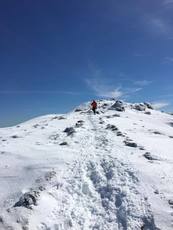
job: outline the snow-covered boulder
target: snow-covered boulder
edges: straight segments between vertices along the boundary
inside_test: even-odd
[[[150,103],[146,102],[144,102],[144,105],[147,106],[148,109],[152,109],[153,110],[154,109],[152,105]]]
[[[110,108],[110,110],[114,110],[122,112],[126,110],[125,109],[124,105],[122,101],[117,100]]]
[[[37,203],[37,201],[39,194],[39,192],[33,191],[31,192],[25,193],[20,197],[19,201],[15,203],[14,207],[20,207],[31,208],[33,204],[34,205],[38,204]]]
[[[145,111],[147,107],[147,106],[142,103],[138,104],[135,104],[131,107],[134,109],[138,111]]]

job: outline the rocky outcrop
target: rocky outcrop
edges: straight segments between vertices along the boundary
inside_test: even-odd
[[[122,112],[126,110],[125,109],[124,105],[122,101],[117,100],[110,108],[110,110],[114,110]]]

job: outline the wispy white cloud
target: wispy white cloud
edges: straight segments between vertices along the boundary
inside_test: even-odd
[[[145,29],[145,31],[152,35],[159,36],[164,36],[168,39],[172,38],[173,36],[173,30],[171,22],[168,15],[170,14],[165,15],[165,12],[163,13],[154,12],[149,14],[147,13],[142,16],[142,22],[143,26]]]
[[[145,80],[141,80],[139,81],[134,81],[134,85],[141,86],[141,87],[149,85],[153,82],[151,81]]]
[[[148,18],[148,26],[150,27],[151,31],[152,32],[156,34],[169,35],[171,33],[172,29],[172,28],[168,22],[164,19],[161,17],[152,17]]]
[[[86,82],[89,88],[94,92],[96,96],[108,98],[117,98],[115,99],[122,98],[126,98],[131,96],[131,95],[140,91],[144,88],[140,87],[131,87],[131,88],[116,86],[109,83],[102,79],[93,78],[91,79],[86,79]]]
[[[110,98],[119,98],[123,96],[124,94],[124,93],[121,89],[120,87],[114,87],[110,85],[102,80],[95,78],[91,78],[93,79],[87,79],[85,80],[88,86],[96,95],[96,96]]]
[[[82,92],[76,92],[68,91],[64,91],[48,90],[0,90],[0,94],[62,94],[77,95],[82,94]]]
[[[142,88],[130,88],[126,89],[126,94],[129,94],[138,92],[142,90],[144,88],[140,87]]]
[[[164,57],[163,63],[169,64],[173,64],[173,57]]]
[[[163,0],[163,4],[166,5],[173,4],[173,0]]]
[[[159,101],[157,102],[153,102],[152,104],[155,109],[159,109],[164,108],[170,105],[170,103],[169,102]]]

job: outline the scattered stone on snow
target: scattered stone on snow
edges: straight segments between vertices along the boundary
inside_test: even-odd
[[[15,139],[20,137],[17,135],[13,135],[12,134],[11,138]]]
[[[157,189],[153,192],[158,195],[159,194],[159,190]]]
[[[63,131],[68,134],[66,135],[69,136],[70,136],[74,134],[75,133],[75,129],[72,127],[68,127]]]
[[[83,126],[84,121],[82,120],[80,120],[76,122],[78,123],[74,124],[76,125],[74,126],[78,128]]]
[[[3,217],[0,216],[0,223],[1,223],[5,222],[3,221]]]
[[[120,115],[118,114],[113,114],[112,117],[120,117]]]
[[[171,200],[168,200],[169,205],[173,206],[173,199],[169,199]]]
[[[139,146],[134,142],[126,140],[124,142],[126,146],[131,147],[137,148],[135,147]]]
[[[125,108],[122,101],[117,100],[109,109],[111,110],[115,110],[120,112],[124,112],[125,110]]]
[[[152,160],[158,160],[158,158],[154,156],[149,152],[147,152],[143,155],[146,159],[154,161]]]
[[[144,102],[144,105],[146,105],[148,109],[152,109],[153,110],[154,109],[152,105],[150,103],[146,102]]]
[[[168,124],[172,127],[173,127],[173,122],[169,122]]]
[[[74,110],[76,111],[74,112],[81,112],[83,110],[78,108]]]
[[[65,118],[66,117],[60,116],[55,116],[50,120],[64,120]]]
[[[117,134],[117,136],[121,136],[124,137],[124,134],[120,131],[118,131]]]
[[[56,172],[54,171],[50,171],[45,174],[45,179],[46,181],[50,181],[52,178],[56,176]]]
[[[35,124],[34,126],[33,124],[33,128],[38,128],[39,126],[39,124]]]
[[[17,201],[13,207],[24,207],[30,209],[32,208],[32,205],[36,206],[37,204],[37,200],[39,196],[39,192],[35,191],[31,191],[31,192],[24,193],[20,198],[18,202]]]
[[[54,118],[53,116],[51,120],[54,120],[59,119],[59,116],[54,116]]]
[[[139,149],[143,151],[144,150],[146,149],[142,146],[140,146]]]
[[[145,114],[147,115],[151,115],[151,112],[150,111],[146,111]]]
[[[38,190],[39,189],[41,191],[43,191],[47,189],[43,186],[39,186]]]
[[[132,109],[134,109],[138,111],[145,111],[146,109],[146,105],[145,105],[142,103],[138,104],[136,104],[132,105]]]
[[[60,117],[59,115],[58,120],[62,120],[67,119],[65,117],[61,116]]]
[[[154,131],[153,133],[157,135],[162,135],[162,133],[158,131]]]
[[[63,142],[58,145],[64,146],[69,144],[67,142]]]
[[[114,125],[108,124],[106,128],[107,129],[114,131],[117,131],[119,129]]]

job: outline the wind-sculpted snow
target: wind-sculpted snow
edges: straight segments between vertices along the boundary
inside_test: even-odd
[[[14,127],[0,129],[0,141],[1,145],[0,156],[0,206],[1,210],[0,217],[0,230],[66,230],[70,229],[75,230],[143,230],[171,230],[173,226],[173,182],[172,170],[173,162],[172,152],[173,142],[172,116],[161,112],[155,111],[149,103],[131,104],[121,102],[122,110],[112,109],[116,103],[112,100],[102,100],[98,102],[98,115],[93,115],[89,108],[89,103],[85,103],[67,115],[51,115],[40,117]]]

